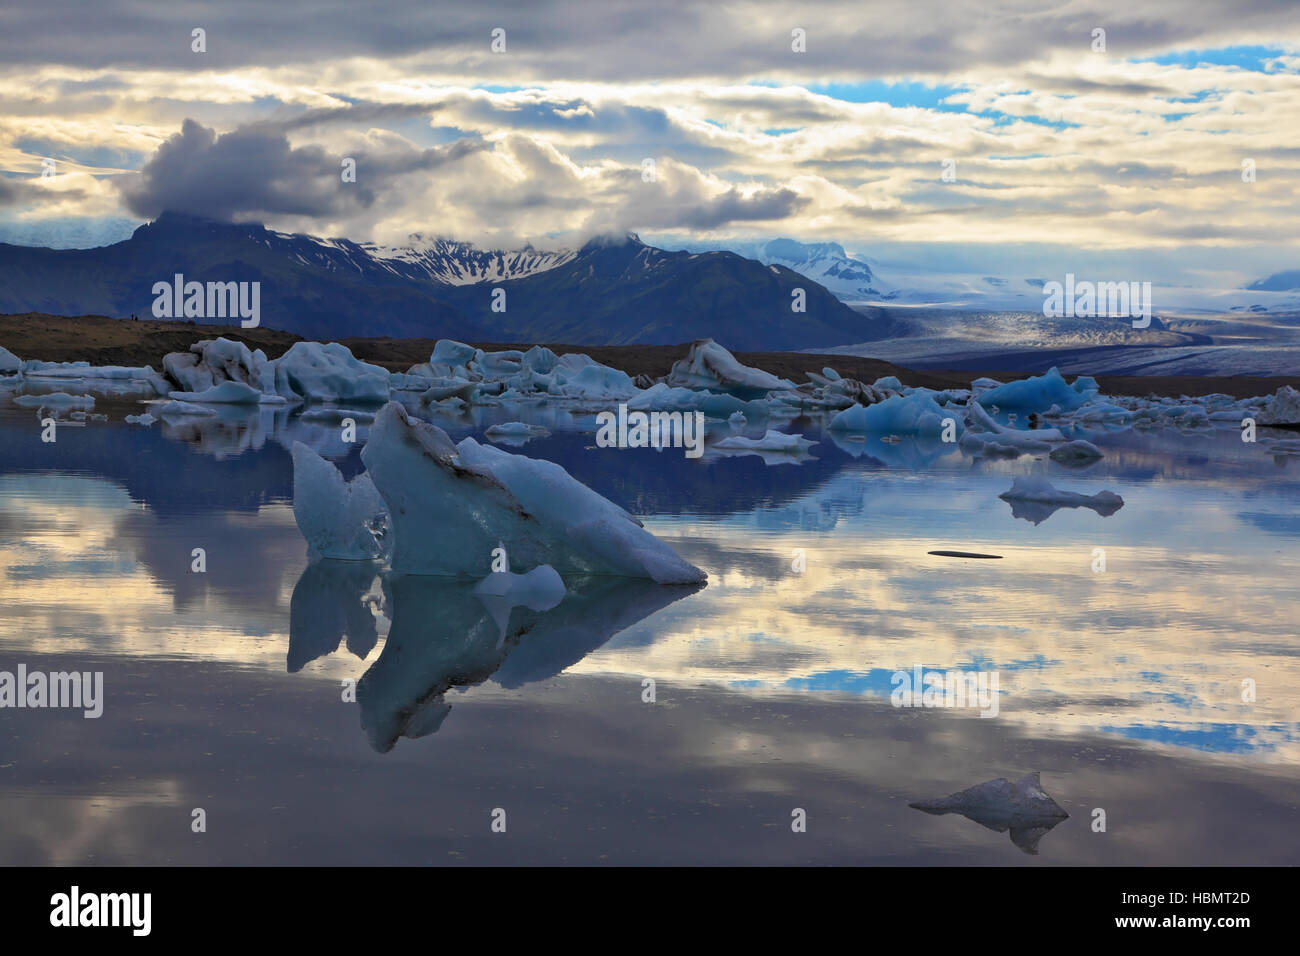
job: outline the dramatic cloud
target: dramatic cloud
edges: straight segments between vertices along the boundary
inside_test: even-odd
[[[1005,0],[975,16],[937,0],[780,2],[564,2],[394,3],[380,16],[351,0],[323,0],[308,11],[251,0],[141,8],[128,0],[50,0],[41,7],[0,11],[0,237],[31,234],[31,223],[51,218],[137,222],[169,209],[226,219],[260,219],[277,228],[398,243],[411,231],[496,243],[574,244],[592,233],[624,231],[701,242],[786,236],[837,241],[866,255],[905,245],[1036,249],[1064,257],[1087,249],[1161,265],[1198,260],[1251,277],[1293,266],[1300,253],[1300,152],[1291,133],[1300,92],[1300,4],[1247,0],[1225,7],[1179,0],[1044,4],[1039,0]],[[57,182],[40,183],[43,159],[60,163]],[[490,48],[495,28],[505,29],[505,51]],[[355,160],[355,182],[340,177],[344,159]],[[195,52],[191,31],[204,29],[205,52]]]
[[[286,134],[269,126],[237,129],[223,135],[187,119],[179,133],[164,142],[135,177],[126,178],[121,187],[130,211],[152,219],[165,209],[222,220],[282,215],[302,217],[330,217],[353,208],[368,208],[375,201],[375,189],[365,179],[383,179],[414,172],[428,172],[484,148],[484,143],[465,140],[423,150],[396,150],[385,155],[333,155],[318,146],[292,147]],[[366,171],[362,181],[344,178],[345,163]]]

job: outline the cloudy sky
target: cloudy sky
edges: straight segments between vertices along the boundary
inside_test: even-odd
[[[1078,260],[1138,263],[1157,280],[1226,283],[1300,265],[1300,136],[1300,5],[1293,0],[937,3],[813,2],[474,2],[315,3],[22,0],[0,9],[0,241],[88,244],[120,238],[164,209],[266,223],[280,229],[399,243],[413,231],[498,244],[568,245],[599,232],[630,230],[665,244],[724,242],[776,236],[837,241],[860,254],[990,268],[1002,261],[1047,270]],[[355,160],[356,182],[340,175],[346,159]],[[194,29],[203,29],[205,52],[195,52]],[[1243,182],[1243,163],[1253,164],[1255,182]],[[506,48],[492,50],[498,27]]]

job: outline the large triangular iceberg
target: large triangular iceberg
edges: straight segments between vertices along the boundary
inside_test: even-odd
[[[456,444],[438,427],[411,417],[404,407],[391,401],[379,411],[362,454],[367,471],[388,506],[393,539],[392,570],[416,574],[481,575],[490,567],[494,550],[503,546],[511,566],[529,568],[548,563],[560,572],[646,577],[663,584],[698,583],[707,576],[642,527],[637,518],[577,481],[560,465],[480,445],[470,437]]]

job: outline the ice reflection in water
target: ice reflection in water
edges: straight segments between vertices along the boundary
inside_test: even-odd
[[[12,765],[0,771],[0,799],[25,814],[75,812],[47,794],[35,747],[89,767],[110,759],[100,778],[61,783],[69,801],[133,795],[125,775],[156,779],[161,741],[179,736],[198,753],[234,751],[313,781],[289,744],[302,727],[343,720],[314,759],[357,770],[378,759],[417,775],[402,756],[461,748],[451,789],[487,786],[496,765],[486,756],[516,743],[545,764],[585,753],[594,801],[605,807],[613,768],[668,804],[709,787],[739,820],[757,803],[774,820],[821,793],[827,814],[852,814],[863,837],[837,836],[848,859],[986,858],[999,850],[976,828],[893,811],[1000,773],[1014,780],[1036,768],[1072,817],[1041,844],[1043,855],[1069,861],[1190,862],[1198,843],[1155,838],[1157,832],[1209,833],[1210,781],[1268,825],[1235,838],[1258,861],[1296,856],[1284,791],[1295,792],[1300,681],[1292,607],[1300,566],[1300,461],[1243,444],[1236,433],[1090,433],[1106,457],[1092,467],[1068,469],[1045,459],[973,461],[943,443],[847,441],[800,420],[817,444],[799,465],[768,467],[756,456],[687,461],[680,453],[594,449],[590,411],[488,407],[437,422],[457,439],[496,421],[525,420],[552,430],[523,451],[552,460],[629,510],[711,577],[696,593],[610,579],[568,582],[567,598],[550,612],[513,608],[505,626],[472,593],[473,582],[394,578],[373,565],[309,565],[290,510],[289,446],[304,440],[353,475],[361,465],[333,422],[268,410],[210,421],[139,427],[95,422],[45,446],[31,414],[0,410],[0,651],[5,661],[102,662],[109,696],[104,728],[136,706],[152,737],[43,739],[59,725],[25,714]],[[987,722],[961,711],[897,712],[888,705],[891,673],[916,667],[999,672],[1000,717]],[[1126,504],[1107,518],[1086,509],[1059,510],[1037,526],[1015,518],[999,494],[1028,473],[1084,494],[1114,489]],[[1087,842],[1088,809],[1121,793],[1150,836],[1127,844]],[[277,689],[247,719],[288,750],[257,751],[250,736],[222,737],[239,719],[229,696],[252,680]],[[632,808],[606,819],[605,848],[636,844],[645,820]],[[221,779],[169,755],[184,807],[194,787],[223,793]],[[204,723],[176,729],[167,702],[181,693],[200,695]],[[713,847],[715,861],[764,852],[739,838]],[[341,679],[358,680],[358,710],[336,710]],[[944,550],[1002,554],[1002,561],[968,561],[929,555]],[[660,686],[659,710],[639,710],[644,677]],[[148,861],[152,842],[123,842],[122,858]],[[685,856],[710,842],[696,837],[663,847]],[[155,667],[177,674],[173,683],[138,682]],[[193,547],[206,548],[207,573],[189,570]],[[621,746],[604,746],[599,727],[627,734]],[[200,685],[177,667],[215,667]],[[393,805],[394,833],[418,825]],[[463,703],[455,720],[444,719],[453,687]],[[539,729],[561,719],[573,724],[560,738]],[[1168,786],[1185,788],[1176,807],[1162,802]],[[528,717],[511,731],[499,722],[515,711]],[[426,739],[393,748],[400,736]]]

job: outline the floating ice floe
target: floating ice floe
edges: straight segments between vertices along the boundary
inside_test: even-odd
[[[673,387],[660,382],[634,396],[626,402],[629,411],[699,411],[710,417],[724,419],[740,413],[748,418],[760,418],[769,413],[769,408],[761,401],[744,401],[732,395],[711,393],[684,387]]]
[[[412,418],[400,404],[390,402],[379,411],[361,457],[388,508],[393,527],[392,569],[405,573],[455,575],[481,572],[485,556],[502,543],[512,564],[527,566],[550,564],[563,574],[569,572],[646,577],[664,584],[701,582],[706,576],[643,528],[637,519],[570,476],[561,466],[481,445],[469,437],[454,445],[442,429]]]
[[[148,380],[158,376],[151,367],[93,366],[86,361],[70,362],[52,362],[37,360],[28,360],[22,364],[22,371],[27,378],[62,379],[75,379]]]
[[[262,403],[284,403],[285,399],[279,396],[268,396],[249,385],[238,381],[229,380],[198,392],[174,391],[168,393],[168,397],[175,401],[212,404],[256,405]]]
[[[1098,392],[1099,388],[1095,380],[1086,376],[1077,377],[1073,384],[1067,384],[1057,368],[1053,367],[1046,374],[996,386],[979,392],[977,402],[987,409],[995,406],[1000,409],[1024,412],[1029,411],[1045,411],[1055,404],[1063,411],[1073,411]]]
[[[347,418],[351,418],[358,422],[368,422],[373,420],[375,413],[373,409],[368,410],[339,407],[325,407],[319,406],[303,410],[298,417],[303,421],[340,421]]]
[[[1022,454],[1046,453],[1050,451],[1053,443],[1064,442],[1068,438],[1057,428],[1046,428],[1021,430],[1001,425],[991,416],[980,402],[969,402],[965,407],[967,429],[959,443],[963,451],[973,456],[997,456],[1012,457]]]
[[[1102,491],[1092,495],[1085,495],[1056,488],[1049,480],[1041,476],[1019,476],[1014,478],[1012,488],[998,496],[1011,505],[1013,517],[1020,518],[1039,524],[1059,509],[1084,507],[1093,510],[1103,517],[1108,517],[1118,511],[1125,503],[1120,496],[1110,491]]]
[[[1011,842],[1027,854],[1037,854],[1037,846],[1043,835],[1069,816],[1042,788],[1039,772],[1033,772],[1014,783],[1005,778],[997,778],[935,800],[913,802],[908,806],[933,815],[957,813],[995,832],[1010,832]]]
[[[74,395],[64,392],[52,392],[54,393],[20,395],[13,398],[13,403],[19,407],[30,408],[69,409],[85,409],[94,408],[95,400],[92,396],[84,395]]]
[[[514,421],[505,423],[494,424],[486,429],[485,435],[494,441],[503,440],[507,442],[517,442],[521,443],[536,437],[544,437],[549,435],[551,431],[543,426]]]
[[[364,472],[348,482],[334,465],[301,442],[295,442],[292,449],[294,472],[293,514],[313,554],[336,560],[370,560],[383,554],[387,508],[370,477]]]
[[[762,452],[795,455],[800,455],[817,442],[806,439],[799,435],[782,433],[774,430],[767,430],[762,438],[750,438],[742,436],[730,436],[714,443],[713,448],[742,451],[755,453]]]
[[[129,415],[125,416],[126,423],[150,426],[158,420],[151,414],[146,412],[139,415]]]
[[[1097,401],[1085,404],[1078,409],[1072,417],[1077,422],[1124,422],[1131,421],[1134,416],[1134,411],[1109,402]]]
[[[873,405],[855,405],[840,412],[833,417],[828,426],[832,431],[847,431],[881,435],[936,435],[944,430],[946,420],[951,420],[956,431],[962,430],[961,416],[945,410],[926,394],[895,396]]]
[[[731,394],[744,399],[760,398],[775,390],[794,389],[794,383],[761,370],[743,365],[728,350],[708,338],[693,342],[687,357],[674,363],[666,380],[668,386],[712,390]]]
[[[220,413],[215,408],[205,405],[173,400],[162,405],[158,410],[159,417],[214,417]]]
[[[420,394],[420,401],[426,403],[439,402],[454,398],[458,398],[466,402],[471,402],[480,389],[479,383],[461,379],[433,379],[431,384]]]

